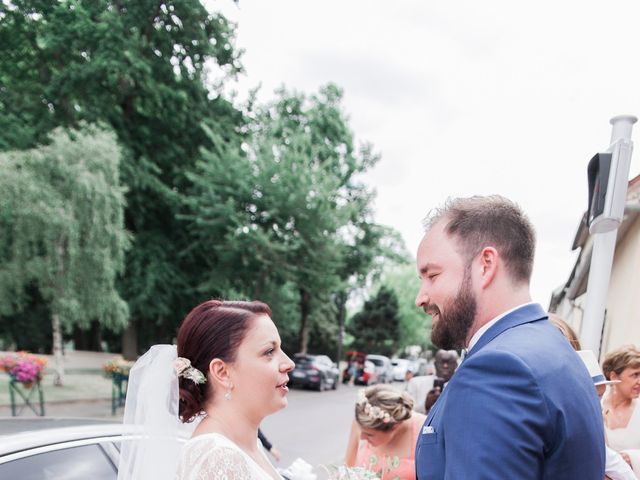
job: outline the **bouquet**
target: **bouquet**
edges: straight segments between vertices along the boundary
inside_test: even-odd
[[[42,379],[42,372],[47,363],[48,359],[24,352],[17,352],[15,353],[10,353],[0,356],[0,369],[4,370],[15,381],[28,385]]]
[[[340,466],[330,465],[331,466],[319,465],[327,472],[329,480],[380,480],[376,473],[361,467],[347,467],[343,465]],[[316,480],[317,476],[313,471],[313,467],[308,463],[302,459],[298,458],[286,469],[280,471],[281,475],[286,479],[291,480]]]
[[[337,466],[324,467],[329,476],[329,480],[378,480],[379,478],[376,473],[361,467],[349,467],[343,465]]]

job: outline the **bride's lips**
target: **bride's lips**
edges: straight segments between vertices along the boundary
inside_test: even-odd
[[[287,385],[289,380],[288,377],[286,381],[282,383],[277,385],[276,388],[278,390],[282,393],[284,394],[288,393],[289,390]]]

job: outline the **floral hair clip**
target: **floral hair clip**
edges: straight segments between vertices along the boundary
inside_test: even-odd
[[[364,389],[361,389],[359,392],[358,404],[363,406],[363,411],[369,418],[373,420],[377,419],[381,420],[385,424],[391,423],[392,419],[389,413],[377,406],[372,406],[369,402],[366,396]]]
[[[190,360],[183,357],[178,357],[174,362],[174,368],[176,373],[178,377],[182,377],[188,379],[192,381],[196,384],[202,384],[206,382],[206,378],[204,374],[199,370],[191,365]]]

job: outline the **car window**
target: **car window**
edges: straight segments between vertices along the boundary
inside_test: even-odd
[[[84,480],[88,479],[95,480],[117,480],[117,470],[99,445],[85,445],[38,454],[8,462],[0,465],[0,478],[5,479],[36,480]]]
[[[377,366],[383,366],[383,361],[379,359],[372,358],[368,359]]]
[[[305,357],[294,356],[293,360],[296,365],[304,365],[308,364],[312,362],[312,358],[304,356]]]

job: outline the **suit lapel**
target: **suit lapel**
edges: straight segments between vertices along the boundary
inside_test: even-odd
[[[441,394],[434,404],[431,408],[427,417],[425,425],[430,426],[432,423],[440,408],[446,400],[445,398],[446,394],[446,388],[444,388]]]
[[[496,322],[489,330],[484,333],[478,341],[468,353],[465,358],[466,359],[481,349],[495,338],[507,330],[520,325],[545,319],[549,316],[538,303],[526,305],[510,313]]]
[[[547,318],[547,314],[539,304],[529,304],[518,309],[510,313],[496,322],[489,330],[485,332],[479,340],[465,356],[465,360],[478,351],[495,338],[508,329],[524,324],[542,320]],[[446,401],[447,389],[446,387],[436,402],[432,407],[427,417],[425,425],[430,427],[435,418]],[[454,375],[450,381],[455,381],[455,373]],[[462,364],[457,368],[464,368]]]

